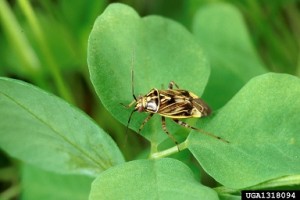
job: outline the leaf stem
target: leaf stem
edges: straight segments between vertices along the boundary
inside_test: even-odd
[[[282,186],[300,185],[300,174],[296,175],[291,175],[282,177],[275,179],[270,180],[259,184],[254,186],[250,187],[250,189],[269,188],[277,187]]]
[[[181,143],[176,146],[174,146],[168,149],[158,152],[152,153],[152,150],[150,155],[149,158],[152,159],[156,159],[163,158],[178,152],[187,148],[187,140],[185,140],[185,141]]]
[[[296,174],[298,175],[291,175],[278,178],[267,181],[256,185],[241,189],[234,189],[225,187],[225,186],[214,188],[218,193],[224,193],[231,194],[239,192],[241,190],[251,190],[262,189],[278,187],[287,186],[300,185],[300,174]]]
[[[157,153],[158,152],[157,147],[158,145],[155,143],[153,143],[151,142],[150,156],[151,158],[151,155]]]

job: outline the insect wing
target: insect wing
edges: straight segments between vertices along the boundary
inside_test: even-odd
[[[192,100],[192,103],[195,108],[201,113],[201,116],[207,116],[211,113],[211,109],[209,107],[203,100],[199,98],[196,98]]]
[[[193,109],[193,105],[191,101],[192,99],[188,91],[184,90],[175,90],[169,89],[171,90],[159,90],[160,100],[160,105],[159,109],[157,113],[163,116],[171,118],[188,118],[192,117],[191,114]]]

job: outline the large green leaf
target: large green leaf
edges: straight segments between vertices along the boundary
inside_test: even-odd
[[[234,7],[229,4],[220,3],[216,4],[211,4],[200,9],[195,16],[193,26],[193,31],[196,37],[208,56],[211,64],[211,76],[207,85],[203,98],[207,100],[211,106],[215,109],[219,108],[232,98],[237,91],[250,79],[255,76],[266,72],[252,44],[244,21],[240,12]]]
[[[127,124],[130,111],[121,106],[119,103],[128,104],[133,100],[131,90],[131,69],[134,68],[134,84],[136,95],[141,94],[145,95],[154,87],[160,89],[162,85],[166,88],[171,80],[175,81],[180,87],[190,90],[199,95],[201,95],[207,82],[210,69],[200,47],[193,37],[185,28],[173,21],[157,16],[152,16],[140,18],[136,12],[128,6],[120,4],[111,4],[96,21],[89,38],[88,57],[88,63],[92,82],[100,99],[108,111],[117,119],[124,124]],[[159,143],[166,137],[162,130],[158,115],[145,126],[145,129],[141,132],[145,137],[153,142]],[[134,114],[130,128],[137,131],[143,120],[148,115],[144,114]],[[133,57],[134,62],[131,61]]]
[[[22,183],[22,200],[64,200],[68,199],[77,200],[84,200],[88,199],[89,194],[91,185],[93,178],[80,175],[65,175],[49,172],[27,165],[22,168],[22,175],[21,179]]]
[[[193,174],[189,168],[179,161],[167,158],[168,159],[150,160],[141,160],[129,162],[112,168],[100,174],[93,183],[90,195],[90,200],[107,199],[130,199],[134,200],[147,199],[157,199],[155,200],[164,199],[184,199],[188,200],[193,199],[205,199],[209,200],[218,199],[217,193],[213,190],[198,183],[194,178]]]
[[[210,119],[205,120],[205,125],[203,129],[207,131],[223,137],[231,142],[228,144],[192,131],[188,138],[189,148],[194,155],[208,173],[223,185],[233,188],[242,188],[250,186],[272,179],[287,175],[300,174],[300,90],[300,79],[290,75],[269,73],[254,78],[239,91],[236,96],[232,99]]]
[[[112,166],[123,162],[123,157],[113,140],[86,115],[60,99],[33,86],[23,82],[4,78],[0,78],[0,147],[12,156],[20,159],[28,163],[50,170],[63,173],[88,173],[94,175]]]

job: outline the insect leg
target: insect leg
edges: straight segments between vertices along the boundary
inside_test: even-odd
[[[135,102],[136,104],[136,100],[134,100],[128,105],[126,105],[122,103],[120,103],[123,107],[128,108],[130,108]]]
[[[141,125],[138,131],[138,133],[140,133],[144,126],[151,118],[154,114],[155,113],[150,113],[146,119],[145,117],[145,119]]]
[[[174,84],[178,89],[180,87],[173,81],[172,80],[169,84],[169,88],[168,86],[169,89],[173,89]]]
[[[170,134],[166,127],[165,119],[166,118],[162,116],[162,127],[164,131],[169,137],[169,138],[173,140],[173,141],[176,145],[178,149],[179,152],[180,150],[178,146],[178,143],[172,134]]]
[[[220,137],[204,131],[202,130],[189,125],[189,124],[186,123],[177,119],[173,119],[173,121],[174,121],[178,124],[184,127],[192,129],[205,134],[215,138],[224,142],[228,143],[230,142]]]

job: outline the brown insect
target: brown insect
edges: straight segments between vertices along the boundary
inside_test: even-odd
[[[124,107],[130,108],[135,105],[134,109],[131,113],[129,117],[127,125],[127,130],[133,113],[137,111],[150,113],[146,119],[142,123],[138,131],[140,133],[144,126],[151,118],[155,114],[161,115],[162,123],[162,127],[165,133],[173,140],[176,145],[178,145],[178,143],[172,134],[170,134],[166,127],[165,118],[170,118],[176,123],[184,127],[192,129],[210,136],[222,141],[229,143],[229,142],[221,138],[210,133],[205,132],[186,123],[179,119],[192,118],[199,118],[204,117],[210,115],[211,110],[207,104],[203,100],[193,93],[187,90],[179,89],[178,85],[172,81],[170,82],[167,90],[160,90],[153,88],[149,93],[144,96],[139,96],[137,99],[134,93],[133,76],[133,70],[132,72],[132,94],[134,99],[129,105]],[[175,85],[177,89],[173,89]]]

